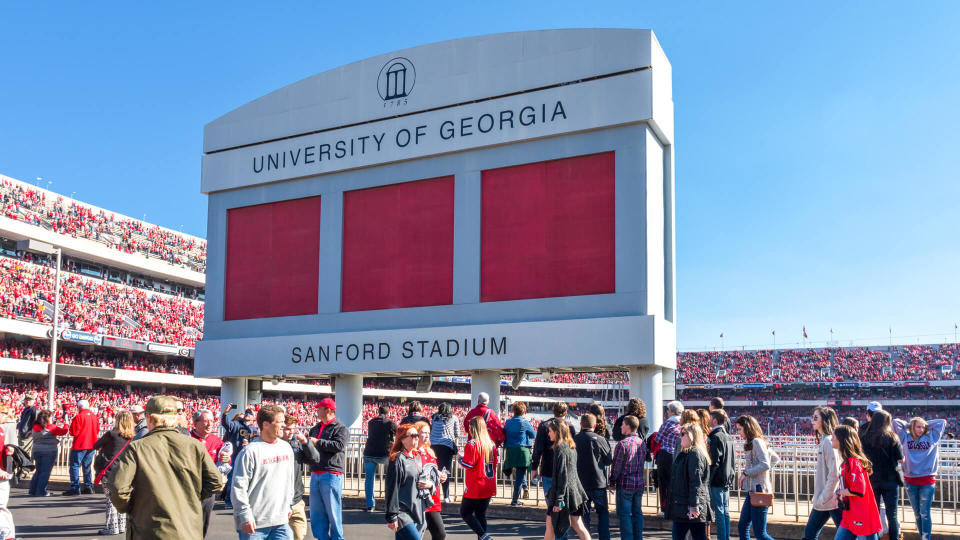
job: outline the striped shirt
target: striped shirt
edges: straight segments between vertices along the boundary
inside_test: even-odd
[[[635,433],[625,436],[614,449],[612,470],[610,477],[610,484],[624,491],[631,492],[641,491],[645,490],[644,463],[647,450],[643,440]]]

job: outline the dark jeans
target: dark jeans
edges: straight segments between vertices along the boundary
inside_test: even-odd
[[[874,496],[879,506],[882,500],[887,520],[889,532],[889,538],[895,540],[899,538],[900,528],[897,513],[899,502],[899,498],[900,486],[894,481],[892,482],[883,482],[873,485]]]
[[[689,531],[692,540],[708,540],[706,533],[706,523],[702,522],[680,521],[674,521],[672,531],[672,540],[685,540]]]
[[[661,449],[656,456],[658,488],[660,496],[660,505],[661,511],[666,512],[669,496],[668,490],[671,479],[673,456],[674,455]]]
[[[30,483],[28,494],[32,496],[42,496],[46,493],[46,489],[48,484],[52,469],[55,463],[56,453],[43,453],[33,452],[33,458],[36,468],[34,475]]]
[[[481,499],[463,498],[461,504],[460,515],[463,520],[473,532],[482,537],[487,531],[487,524],[486,515],[487,509],[490,503],[490,499]]]
[[[215,503],[216,495],[213,495],[203,500],[202,499],[201,504],[203,523],[203,536],[205,537],[207,533],[210,521],[210,517]]]
[[[442,517],[441,512],[428,512],[425,514],[427,529],[430,533],[432,540],[444,540],[446,537],[445,528]]]
[[[606,489],[587,490],[588,498],[587,504],[597,513],[598,527],[598,534],[599,540],[610,540],[610,520],[607,493]],[[587,511],[583,515],[584,526],[589,530],[590,526],[590,516],[591,512]]]
[[[420,534],[415,523],[411,522],[405,526],[398,529],[395,534],[395,540],[421,540]]]
[[[69,458],[69,472],[72,491],[80,492],[81,488],[80,477],[81,468],[83,472],[83,482],[82,487],[92,489],[93,485],[93,477],[91,467],[95,450],[71,450]]]
[[[514,481],[513,486],[512,501],[513,505],[517,503],[522,489],[527,487],[527,473],[528,469],[525,467],[513,469]]]
[[[446,481],[442,483],[443,493],[443,497],[446,498],[449,496],[449,486],[450,478],[452,475],[452,462],[453,456],[457,454],[454,449],[444,445],[439,444],[432,447],[436,455],[438,468],[442,470],[445,468],[451,473]]]
[[[827,511],[823,511],[811,509],[806,526],[805,525],[803,540],[817,540],[828,519],[832,519],[836,527],[839,527],[842,517],[842,511],[838,509]]]
[[[757,540],[773,540],[771,536],[766,532],[766,524],[768,507],[755,507],[750,504],[750,496],[748,491],[744,501],[738,524],[738,531],[740,540],[749,540],[750,536],[749,532],[752,524],[753,533]]]

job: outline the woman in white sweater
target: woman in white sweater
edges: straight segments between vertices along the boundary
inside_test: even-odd
[[[766,530],[767,506],[752,506],[750,492],[771,493],[773,486],[769,472],[779,461],[779,457],[769,446],[756,419],[749,415],[738,416],[736,424],[739,435],[744,441],[744,468],[739,480],[739,488],[747,492],[738,523],[738,532],[741,540],[749,540],[751,529],[756,540],[773,540]]]
[[[842,517],[842,513],[838,506],[836,491],[839,485],[839,461],[836,450],[832,446],[833,433],[839,422],[838,416],[832,408],[824,406],[816,406],[813,411],[812,418],[813,428],[819,444],[815,473],[813,500],[813,508],[810,513],[804,532],[803,540],[817,540],[827,520],[832,518],[835,525],[839,527]]]

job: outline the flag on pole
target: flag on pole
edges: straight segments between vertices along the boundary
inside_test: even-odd
[[[774,330],[770,333],[775,336],[775,330]]]
[[[803,337],[805,339],[809,338],[808,337],[807,333],[805,329],[805,324],[802,329]]]
[[[719,337],[722,339],[723,337],[724,339],[724,333],[721,333]]]

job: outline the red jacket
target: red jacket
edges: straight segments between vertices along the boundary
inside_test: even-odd
[[[99,427],[99,423],[95,415],[88,409],[81,409],[71,422],[69,430],[69,434],[74,437],[73,442],[72,450],[92,450],[98,438]]]
[[[882,527],[877,505],[869,478],[858,458],[852,457],[841,465],[841,487],[849,491],[854,495],[843,498],[850,503],[850,509],[843,511],[840,525],[854,534],[866,536],[881,532]]]
[[[497,414],[485,404],[478,404],[475,408],[471,409],[466,415],[463,422],[464,430],[468,435],[468,440],[470,440],[469,431],[469,420],[477,416],[483,417],[486,423],[488,434],[495,445],[502,445],[505,441],[505,434],[502,423]]]

